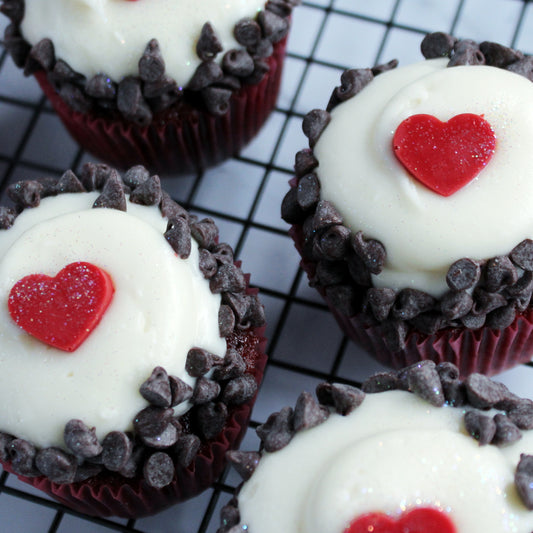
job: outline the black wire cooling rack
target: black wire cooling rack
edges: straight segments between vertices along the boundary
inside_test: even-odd
[[[277,108],[260,134],[238,157],[202,174],[163,179],[164,186],[176,199],[198,214],[214,218],[221,230],[222,238],[234,246],[245,270],[252,273],[252,283],[260,288],[267,315],[270,358],[259,397],[242,448],[256,450],[259,444],[253,429],[270,414],[285,405],[293,405],[301,390],[314,390],[317,383],[326,379],[357,383],[380,367],[345,338],[322,302],[307,285],[307,280],[298,267],[298,258],[279,215],[281,200],[287,189],[296,152],[307,144],[300,127],[303,114],[314,108],[324,108],[342,71],[349,67],[365,67],[397,58],[404,64],[420,60],[419,43],[425,33],[439,30],[478,40],[494,40],[533,54],[533,3],[523,0],[308,0],[295,10],[281,93]],[[137,520],[97,519],[76,513],[51,500],[0,469],[0,533],[104,533],[112,531],[154,533],[215,533],[219,523],[219,510],[240,480],[234,472],[226,471],[213,488],[200,496],[152,517]],[[0,195],[12,181],[46,175],[60,175],[67,168],[76,169],[93,158],[81,150],[69,137],[32,78],[24,78],[4,51],[0,51]],[[528,364],[502,374],[499,378],[519,394],[530,397],[533,367]],[[1,33],[8,20],[0,20]]]

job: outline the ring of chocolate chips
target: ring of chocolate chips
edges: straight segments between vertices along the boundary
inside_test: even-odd
[[[91,112],[117,113],[126,120],[144,127],[152,122],[153,116],[181,102],[190,103],[200,102],[208,112],[214,115],[223,115],[228,111],[230,97],[243,86],[258,84],[269,69],[266,59],[273,54],[273,45],[283,39],[288,33],[292,10],[301,0],[269,0],[255,19],[245,18],[235,24],[233,35],[242,48],[224,51],[213,26],[208,22],[204,24],[197,42],[196,53],[202,61],[186,87],[181,87],[171,78],[165,74],[165,62],[156,39],[150,40],[138,63],[138,75],[128,76],[121,80],[111,80],[104,72],[89,78],[75,71],[61,58],[56,58],[52,40],[45,38],[32,46],[24,38],[20,29],[25,7],[24,0],[3,0],[0,10],[11,20],[4,33],[4,44],[17,66],[24,68],[25,75],[30,75],[39,70],[44,70],[49,80],[64,101],[75,111],[84,113]],[[224,52],[221,64],[215,61],[217,55]]]
[[[45,476],[52,482],[60,484],[82,481],[104,471],[115,472],[129,479],[141,473],[150,486],[160,489],[173,481],[177,468],[187,468],[195,458],[202,443],[216,437],[225,426],[231,408],[248,402],[257,392],[257,383],[238,351],[230,346],[222,359],[199,347],[191,348],[186,357],[186,372],[197,379],[194,388],[157,366],[140,388],[140,393],[149,405],[134,416],[132,432],[112,431],[99,443],[94,429],[87,427],[82,420],[73,419],[67,422],[64,431],[64,440],[67,451],[54,447],[38,449],[28,441],[0,432],[0,460],[8,462],[15,473],[26,477]],[[106,165],[88,163],[83,166],[79,178],[69,169],[61,177],[17,182],[9,186],[6,192],[16,207],[0,207],[0,230],[7,230],[24,209],[38,206],[42,198],[59,194],[101,191],[92,208],[108,208],[126,211],[126,193],[132,202],[147,206],[157,205],[169,222],[164,237],[181,258],[189,257],[192,237],[198,242],[200,252],[199,267],[212,292],[221,295],[219,314],[220,335],[230,340],[233,333],[263,326],[265,321],[264,310],[256,295],[247,290],[247,277],[234,263],[232,248],[227,244],[218,242],[218,229],[211,219],[202,219],[190,214],[161,190],[159,176],[150,174],[143,166],[132,167],[121,177],[118,171]],[[175,417],[173,407],[183,402],[190,402],[192,408],[182,417]]]
[[[291,224],[302,228],[302,257],[313,266],[314,273],[309,283],[324,292],[331,305],[343,315],[352,316],[360,312],[366,313],[370,323],[382,323],[385,342],[393,352],[404,348],[406,337],[411,327],[429,336],[444,328],[463,327],[475,329],[485,326],[496,329],[504,329],[514,321],[517,315],[530,307],[533,290],[533,240],[525,239],[506,255],[478,261],[463,257],[450,266],[446,278],[449,291],[440,298],[436,298],[422,291],[410,288],[399,290],[372,287],[371,275],[380,274],[386,260],[386,249],[381,242],[368,238],[361,232],[353,233],[344,223],[343,218],[330,202],[320,199],[320,183],[315,170],[320,164],[311,150],[330,121],[330,111],[339,104],[356,95],[378,75],[397,66],[397,60],[373,68],[346,70],[341,77],[341,85],[334,89],[326,110],[316,109],[307,114],[303,121],[303,130],[309,141],[310,149],[304,149],[295,155],[295,184],[284,197],[282,208],[282,219]],[[425,58],[450,57],[448,66],[485,64],[514,72],[533,81],[533,57],[496,43],[458,40],[450,35],[440,32],[427,35],[420,46]]]
[[[466,432],[483,445],[503,446],[521,439],[521,430],[533,430],[533,401],[517,397],[508,390],[506,386],[481,374],[473,374],[461,381],[457,367],[451,363],[441,363],[437,365],[432,361],[422,361],[397,372],[392,371],[375,374],[366,380],[360,388],[351,385],[335,383],[321,383],[316,388],[317,402],[309,392],[300,393],[294,408],[286,407],[271,415],[264,424],[257,427],[257,434],[261,441],[261,451],[274,452],[287,446],[297,432],[314,427],[324,422],[333,411],[345,417],[364,403],[365,395],[395,390],[409,391],[436,407],[450,406],[465,409],[464,422]],[[515,485],[524,504],[529,510],[533,510],[533,456],[522,454],[515,475]],[[261,458],[261,452],[228,451],[227,457],[244,482],[251,477]],[[242,533],[238,503],[239,487],[231,500],[221,511],[222,525],[216,533]],[[483,414],[490,409],[500,410],[496,415]]]

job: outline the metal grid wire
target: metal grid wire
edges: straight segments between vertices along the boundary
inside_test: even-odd
[[[350,67],[365,67],[397,57],[404,64],[419,60],[419,44],[424,33],[441,30],[478,40],[494,40],[533,54],[533,5],[527,0],[307,0],[295,11],[281,94],[277,108],[259,135],[238,157],[202,174],[178,178],[166,177],[161,181],[174,198],[200,215],[213,217],[219,225],[223,239],[233,245],[246,271],[252,272],[252,282],[260,288],[267,313],[270,362],[242,449],[258,449],[258,440],[253,429],[271,413],[286,405],[293,405],[301,390],[313,390],[317,383],[325,379],[358,383],[371,373],[382,368],[344,337],[324,305],[310,288],[298,267],[298,258],[279,215],[281,200],[287,189],[295,153],[307,144],[300,127],[305,112],[317,107],[324,108],[343,69]],[[227,471],[213,488],[198,497],[152,517],[137,520],[97,519],[75,513],[35,491],[0,469],[0,533],[133,532],[156,533],[214,533],[218,526],[220,509],[240,480],[233,471]],[[94,160],[72,141],[45,100],[34,80],[24,78],[3,50],[0,54],[0,195],[8,184],[19,179],[47,175],[59,175],[67,168],[78,169],[85,161]],[[501,375],[500,379],[520,395],[528,396],[533,367],[523,365]],[[2,19],[0,26],[2,33],[7,21]]]

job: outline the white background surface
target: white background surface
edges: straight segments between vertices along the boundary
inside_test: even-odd
[[[257,449],[258,441],[252,428],[285,405],[293,405],[301,390],[313,390],[318,382],[334,378],[358,382],[381,368],[343,336],[333,319],[298,269],[298,257],[286,233],[287,227],[279,216],[281,199],[287,190],[295,153],[307,145],[301,129],[301,117],[312,108],[325,107],[343,69],[350,67],[367,67],[397,57],[403,65],[420,59],[419,44],[425,32],[441,30],[477,40],[491,40],[514,46],[527,53],[533,53],[533,4],[522,0],[307,0],[295,12],[282,90],[277,108],[260,134],[239,156],[202,175],[164,179],[164,186],[177,199],[202,216],[212,216],[220,226],[222,239],[235,247],[245,271],[252,272],[252,283],[260,287],[267,313],[270,362],[253,415],[252,427],[246,435],[242,449]],[[78,515],[45,497],[6,473],[0,474],[0,533],[89,533],[106,533],[112,531],[156,533],[214,533],[219,525],[219,511],[240,479],[230,470],[214,487],[198,497],[152,517],[131,521],[117,519],[98,520]],[[94,160],[72,141],[44,99],[35,81],[24,77],[0,48],[0,192],[12,181],[46,175],[59,175],[67,168],[77,168],[85,161]],[[533,367],[523,365],[498,377],[519,394],[533,397]],[[0,32],[8,24],[4,16],[0,18]]]

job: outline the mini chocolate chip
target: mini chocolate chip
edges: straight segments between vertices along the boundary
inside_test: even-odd
[[[149,447],[157,449],[164,449],[168,448],[172,446],[176,443],[178,439],[180,434],[180,430],[173,424],[168,424],[166,428],[159,435],[153,436],[141,436],[142,443]]]
[[[501,294],[488,292],[476,286],[473,293],[474,301],[472,309],[472,314],[477,315],[485,315],[498,308],[506,305],[508,300]]]
[[[244,324],[247,318],[251,302],[250,298],[246,294],[242,294],[224,293],[222,298],[223,302],[227,304],[233,312],[235,320],[240,324]]]
[[[128,169],[123,176],[123,180],[126,185],[132,189],[134,189],[144,182],[150,178],[150,174],[148,170],[142,165],[137,165]],[[160,197],[160,202],[162,199]]]
[[[358,311],[357,298],[357,292],[355,288],[348,284],[340,284],[338,285],[332,285],[325,288],[326,297],[329,303],[339,312],[346,316],[352,316]]]
[[[334,206],[329,201],[321,200],[317,204],[315,213],[312,219],[312,226],[313,230],[322,229],[331,225],[343,224],[343,218]]]
[[[426,35],[422,41],[421,48],[422,55],[427,59],[431,59],[441,57],[449,57],[457,40],[456,38],[449,34],[442,32],[435,32]]]
[[[529,400],[523,399],[507,411],[507,414],[509,418],[515,425],[521,429],[527,429],[525,430],[533,429],[533,401]]]
[[[66,170],[57,182],[56,187],[56,191],[59,193],[70,193],[85,192],[85,188],[81,182],[72,170]]]
[[[341,259],[346,255],[346,251],[351,233],[349,229],[341,225],[338,225],[329,227],[318,235],[314,242],[313,253],[316,259],[324,259],[332,261],[337,259]]]
[[[357,255],[361,258],[369,272],[373,274],[379,274],[382,270],[386,257],[386,252],[382,243],[377,240],[371,239],[365,239],[362,232],[360,231],[353,236],[351,244],[353,249]]]
[[[460,374],[457,366],[452,363],[448,362],[440,362],[436,367],[439,377],[443,381],[449,381],[458,379]]]
[[[214,59],[218,53],[223,50],[222,44],[217,36],[213,27],[209,22],[206,22],[202,28],[201,33],[196,45],[196,52],[199,58],[203,61]]]
[[[497,413],[494,417],[494,421],[496,425],[496,431],[491,443],[500,446],[506,445],[515,442],[520,439],[521,439],[522,435],[518,427],[505,415],[501,413]]]
[[[341,85],[335,88],[332,93],[326,109],[328,113],[339,104],[351,98],[357,94],[373,80],[374,76],[371,69],[350,69],[343,72],[340,79]]]
[[[253,376],[247,374],[231,380],[227,383],[221,396],[221,400],[228,405],[241,405],[251,400],[257,391],[257,384]]]
[[[84,424],[81,420],[76,419],[72,419],[65,425],[64,434],[64,441],[67,447],[76,457],[89,458],[99,455],[102,451],[102,446],[97,439],[94,427],[90,428]]]
[[[210,401],[209,403],[197,406],[196,419],[200,433],[205,439],[211,439],[217,436],[224,427],[226,423],[228,412],[226,405],[221,402],[215,403]]]
[[[103,188],[106,182],[111,178],[120,181],[117,170],[105,164],[96,164],[88,162],[83,165],[80,174],[80,180],[87,191],[99,190]]]
[[[130,195],[130,202],[147,206],[159,205],[162,197],[161,186],[159,175],[153,175],[139,184]]]
[[[211,250],[216,244],[218,236],[218,229],[214,221],[210,218],[205,218],[200,221],[191,223],[191,234],[201,247]]]
[[[362,259],[358,256],[355,252],[351,251],[348,256],[346,260],[351,278],[358,286],[368,287],[372,285],[371,275]]]
[[[465,405],[467,401],[466,387],[462,381],[458,379],[445,380],[441,378],[443,391],[446,402],[450,405],[454,407],[459,407]]]
[[[533,456],[525,454],[521,454],[519,463],[518,463],[514,479],[518,494],[528,510],[533,510]]]
[[[301,0],[294,0],[296,1],[288,0],[268,0],[265,6],[265,10],[271,11],[282,17],[288,17],[291,13],[294,5],[299,5]]]
[[[513,285],[518,280],[518,273],[508,256],[500,256],[489,259],[484,268],[484,273],[485,287],[488,292],[496,292],[509,285]]]
[[[218,364],[213,371],[213,380],[220,381],[232,379],[242,376],[246,370],[246,363],[240,354],[235,349],[228,349],[222,362],[222,364]]]
[[[230,306],[222,304],[219,308],[218,317],[219,335],[222,337],[226,337],[232,334],[235,328],[235,316]]]
[[[315,277],[310,282],[310,286],[326,286],[340,284],[344,284],[349,280],[349,275],[345,261],[334,261],[336,262],[322,260],[317,263]]]
[[[142,463],[144,459],[145,453],[145,449],[142,445],[135,446],[135,444],[131,455],[124,467],[119,471],[120,475],[127,478],[132,478],[136,476]]]
[[[216,360],[219,359],[217,356],[201,348],[193,347],[195,348],[190,349],[187,355],[185,366],[187,373],[192,377],[201,377],[211,370],[214,365]]]
[[[102,191],[93,204],[93,208],[108,208],[123,211],[127,211],[127,202],[123,186],[123,182],[116,171],[114,173],[110,174],[103,187]]]
[[[266,318],[265,309],[261,302],[256,294],[251,294],[246,296],[249,303],[248,310],[246,317],[246,322],[243,321],[238,323],[237,326],[241,329],[246,329],[249,327],[259,327],[264,326],[266,322]]]
[[[35,180],[26,180],[17,182],[8,186],[7,191],[8,197],[20,208],[30,208],[39,206],[43,189],[43,185],[39,182]]]
[[[515,307],[513,302],[507,306],[501,307],[489,313],[486,318],[486,324],[489,328],[496,329],[504,329],[510,326],[514,321],[516,317],[516,312]]]
[[[529,271],[533,271],[533,240],[529,239],[525,239],[516,246],[513,249],[510,254],[510,259],[519,267],[525,270]]]
[[[227,243],[218,243],[213,246],[212,251],[213,254],[219,264],[231,264],[234,262],[233,251],[232,247]]]
[[[162,191],[162,196],[160,205],[160,209],[163,216],[170,220],[179,218],[183,218],[188,221],[190,217],[188,212],[182,206],[177,203],[164,191]]]
[[[145,463],[143,468],[143,472],[145,480],[150,486],[159,489],[163,488],[171,483],[175,474],[175,467],[169,455],[163,452],[156,452],[149,457]]]
[[[241,477],[246,482],[251,476],[259,463],[261,456],[259,452],[248,452],[237,450],[229,450],[226,454],[226,458]]]
[[[320,186],[316,174],[312,173],[302,177],[299,181],[296,190],[296,199],[300,208],[304,211],[308,211],[317,204],[320,198]]]
[[[464,290],[460,291],[449,291],[441,298],[440,307],[442,313],[447,320],[454,320],[464,316],[469,313],[473,305],[473,299],[471,295]]]
[[[409,288],[407,288],[400,291],[397,296],[396,300],[392,309],[393,316],[399,319],[408,320],[413,318],[423,312],[430,310],[435,305],[435,299],[430,295],[420,290]]]
[[[288,445],[294,434],[293,419],[293,409],[290,407],[284,407],[279,412],[271,414],[265,423],[257,427],[256,432],[258,436],[261,440],[265,450],[268,452],[278,451]]]
[[[173,409],[169,408],[164,408],[153,406],[149,406],[138,412],[133,421],[133,425],[136,432],[141,436],[150,437],[160,435],[169,423],[174,413]]]
[[[310,149],[304,149],[296,153],[295,159],[295,163],[294,168],[297,176],[302,176],[306,174],[311,173],[318,165],[318,161]]]
[[[239,268],[232,264],[222,264],[219,268],[216,274],[209,280],[210,291],[216,294],[223,292],[231,292],[240,293],[245,291],[246,287],[246,280],[244,275]]]
[[[129,76],[121,80],[118,85],[117,96],[117,107],[126,120],[133,122],[142,128],[146,126],[152,121],[152,113],[142,94],[141,81],[135,77]]]
[[[387,318],[396,298],[396,291],[390,288],[376,288],[370,287],[367,292],[367,302],[376,320],[383,321]]]
[[[284,197],[282,201],[281,210],[281,216],[284,221],[290,224],[296,224],[300,223],[304,220],[305,216],[305,212],[301,208],[297,201],[298,193],[298,189],[295,187],[291,187]]]
[[[526,310],[529,305],[533,291],[533,272],[529,271],[525,271],[518,281],[513,285],[505,288],[503,295],[515,303],[517,311],[522,312]]]
[[[117,93],[117,84],[104,74],[97,74],[86,81],[85,90],[89,96],[100,99],[108,99],[110,100],[115,98]]]
[[[19,0],[8,1],[10,0],[4,0],[4,3],[0,7],[0,11],[9,18],[12,22],[19,23],[22,21],[24,14],[24,3]]]
[[[132,454],[133,448],[133,444],[129,437],[125,433],[118,431],[112,431],[106,435],[103,441],[102,461],[104,465],[108,470],[116,472],[121,471],[127,464]]]
[[[243,46],[246,47],[255,45],[261,38],[262,33],[261,28],[257,22],[249,18],[246,18],[239,21],[235,26],[234,31],[234,35],[237,42]]]
[[[86,113],[91,110],[93,103],[91,99],[85,94],[81,88],[76,85],[66,82],[68,83],[63,83],[59,89],[59,94],[63,101],[74,111],[82,113]]]
[[[450,289],[457,291],[464,290],[471,288],[479,281],[481,273],[480,263],[467,258],[463,258],[453,263],[447,272],[446,281]]]
[[[199,437],[193,434],[185,434],[180,437],[174,447],[177,463],[184,468],[186,468],[193,462],[199,451],[201,444]]]
[[[287,35],[289,28],[289,23],[287,19],[278,15],[271,11],[267,10],[263,10],[259,12],[257,20],[263,31],[263,35],[274,43],[279,41]]]
[[[11,466],[16,474],[32,477],[39,475],[39,471],[34,467],[34,461],[37,451],[35,447],[30,443],[22,439],[15,439],[11,441],[8,450],[9,458],[11,462]]]
[[[42,69],[48,72],[52,69],[55,62],[55,57],[54,46],[51,40],[47,38],[44,38],[31,47],[25,67],[24,74],[28,76],[32,74],[38,70]]]
[[[523,57],[522,53],[506,46],[493,42],[484,41],[480,43],[479,47],[485,58],[487,64],[494,67],[503,68]]]
[[[168,221],[167,228],[164,234],[164,236],[172,248],[180,258],[184,259],[188,258],[191,252],[191,236],[190,227],[187,220],[181,217],[177,217]]]
[[[445,319],[439,311],[429,311],[428,312],[424,312],[417,315],[408,322],[417,330],[427,335],[432,335],[444,328],[448,325]]]
[[[14,438],[6,433],[0,432],[0,461],[4,461],[8,460],[9,456],[9,448]]]
[[[138,69],[140,78],[146,82],[153,82],[158,80],[164,75],[165,69],[165,63],[161,53],[158,41],[155,39],[151,39],[145,49],[138,63]]]
[[[418,363],[406,368],[402,373],[405,377],[408,389],[415,394],[426,401],[435,406],[440,407],[444,405],[445,399],[439,374],[434,361],[426,361]]]
[[[325,128],[329,123],[331,119],[330,114],[326,111],[318,109],[314,109],[305,116],[303,120],[302,127],[303,132],[309,140],[309,146],[313,148]]]
[[[188,400],[192,397],[193,393],[193,388],[178,377],[170,375],[169,378],[169,382],[172,396],[172,400],[171,405],[173,407],[183,402]]]
[[[87,463],[83,463],[77,466],[73,482],[78,483],[94,477],[101,473],[103,471],[103,467],[100,465]]]
[[[494,406],[496,409],[504,411],[508,413],[510,410],[514,409],[520,405],[524,400],[524,399],[514,394],[509,391],[508,393],[501,401],[497,402]]]
[[[478,373],[472,373],[464,381],[466,388],[468,400],[473,407],[480,409],[489,409],[502,400],[507,397],[509,392],[507,388],[504,384],[494,381],[482,374]]]
[[[163,367],[155,367],[150,377],[144,382],[142,384],[139,390],[140,394],[145,399],[152,405],[160,407],[170,407],[172,402],[172,398],[169,380],[167,373]]]
[[[265,73],[269,71],[269,67],[267,62],[261,60],[270,57],[273,53],[273,46],[270,39],[265,38],[260,40],[254,45],[247,47],[247,51],[254,60],[254,73],[245,79],[246,84],[254,84],[259,83]]]
[[[478,44],[471,40],[459,40],[454,45],[451,58],[447,66],[449,67],[467,65],[481,65],[485,63],[485,59],[482,52],[480,50]]]
[[[3,44],[11,56],[16,66],[21,68],[24,67],[31,47],[29,44],[21,35],[17,25],[12,23],[7,26],[4,32],[4,37]]]
[[[220,88],[227,89],[233,92],[239,91],[242,86],[241,80],[236,76],[225,72],[225,73],[222,79],[216,82],[216,86]]]
[[[325,421],[329,416],[329,411],[318,403],[310,393],[304,391],[299,396],[295,405],[293,423],[295,433],[296,432],[314,427]]]
[[[212,253],[202,247],[199,251],[199,267],[205,279],[209,279],[215,274],[218,268],[217,260]]]
[[[347,415],[359,406],[364,400],[365,394],[362,390],[350,385],[334,383],[322,383],[317,386],[316,393],[319,402],[325,405],[333,406],[338,414]]]
[[[251,75],[254,70],[254,62],[251,56],[244,50],[239,50],[233,49],[225,53],[222,62],[223,70],[233,76],[242,77],[246,77]]]
[[[216,116],[222,116],[228,112],[230,105],[230,100],[232,95],[232,91],[233,90],[221,87],[207,87],[201,90],[202,97],[207,110],[212,114]]]
[[[35,460],[35,464],[39,471],[51,481],[55,483],[62,484],[72,483],[74,480],[77,466],[75,457],[66,453],[58,448],[50,447],[39,450],[36,455]]]
[[[496,422],[489,416],[484,415],[478,411],[472,410],[465,413],[464,419],[466,431],[475,439],[478,440],[480,445],[485,445],[490,443],[494,438],[496,431]]]
[[[383,322],[383,330],[382,328],[383,339],[386,345],[393,353],[401,350],[405,347],[406,339],[409,327],[403,320],[388,320]]]
[[[378,65],[375,66],[371,68],[371,71],[374,76],[376,76],[394,69],[398,66],[399,62],[397,59],[392,59],[386,63]]]
[[[223,70],[215,61],[203,61],[197,68],[193,76],[189,82],[188,88],[193,91],[199,91],[220,80],[223,78]]]
[[[533,81],[533,57],[527,56],[507,66],[506,70],[510,71],[525,77],[531,81]]]
[[[396,390],[398,387],[398,378],[395,372],[381,372],[372,375],[363,382],[362,387],[363,392],[368,393],[378,393],[387,391],[392,390]]]
[[[215,399],[219,396],[221,389],[220,385],[216,382],[211,380],[204,377],[201,377],[196,380],[196,384],[194,390],[191,400],[193,404],[198,405],[205,404]]]
[[[13,224],[16,218],[16,212],[14,209],[4,206],[0,206],[0,230],[4,230],[10,228]]]

